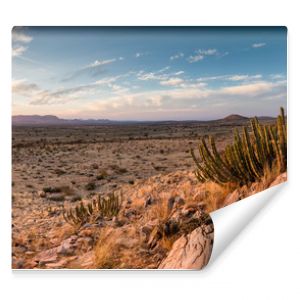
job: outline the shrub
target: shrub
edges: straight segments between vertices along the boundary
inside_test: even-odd
[[[97,180],[102,180],[106,178],[107,176],[108,178],[108,173],[104,170],[102,170],[96,177]]]
[[[276,124],[272,126],[268,125],[261,125],[256,117],[250,121],[251,125],[252,135],[249,134],[247,127],[244,127],[242,134],[235,130],[233,143],[225,148],[225,153],[222,155],[217,151],[214,138],[209,136],[210,150],[204,137],[198,146],[200,159],[196,157],[193,150],[191,150],[192,157],[196,164],[196,176],[200,182],[213,181],[221,184],[229,182],[236,182],[241,185],[253,182],[263,177],[266,169],[269,168],[277,167],[280,172],[284,172],[287,167],[287,131],[285,117],[283,108],[281,108],[281,113],[277,118]]]
[[[121,205],[121,195],[116,195],[114,192],[105,197],[98,195],[97,199],[94,199],[91,203],[85,204],[82,201],[80,204],[76,205],[74,209],[67,209],[69,210],[64,209],[63,214],[65,221],[75,227],[80,227],[86,223],[94,222],[99,219],[103,219],[105,218],[112,219],[113,217],[118,215]]]
[[[96,186],[95,182],[90,182],[85,185],[85,189],[88,191],[94,190],[96,187]]]
[[[44,187],[43,190],[45,193],[59,193],[61,192],[61,188],[59,187]]]

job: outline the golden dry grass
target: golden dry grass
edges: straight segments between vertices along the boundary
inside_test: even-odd
[[[114,263],[115,255],[113,239],[112,241],[109,237],[109,236],[113,229],[109,228],[103,228],[100,232],[100,237],[98,241],[94,250],[94,258],[95,268],[104,269],[110,269],[114,268]]]

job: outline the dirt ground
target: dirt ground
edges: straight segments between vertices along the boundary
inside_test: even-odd
[[[18,268],[29,268],[37,266],[26,265],[24,261],[61,244],[61,242],[78,234],[62,217],[62,208],[68,206],[74,206],[82,200],[86,201],[98,194],[105,195],[117,190],[124,190],[132,199],[124,199],[129,203],[124,209],[125,221],[130,223],[131,210],[135,210],[134,222],[149,222],[144,218],[145,208],[145,201],[154,195],[153,190],[157,189],[160,198],[165,199],[166,203],[171,196],[190,197],[192,189],[195,197],[190,201],[198,203],[198,195],[201,199],[202,188],[193,175],[194,165],[190,152],[191,148],[196,149],[199,138],[209,135],[215,136],[218,149],[222,150],[232,137],[232,129],[244,125],[246,121],[237,123],[227,122],[170,122],[147,124],[130,124],[97,126],[33,127],[13,127],[12,156],[12,219],[13,267]],[[51,267],[63,267],[70,262],[65,260],[65,264],[55,265]],[[79,246],[80,252],[91,248]],[[84,267],[85,262],[81,262],[79,267]],[[69,260],[76,259],[70,256]]]

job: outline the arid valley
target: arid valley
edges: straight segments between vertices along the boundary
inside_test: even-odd
[[[241,128],[249,123],[248,118],[234,115],[220,120],[203,122],[195,121],[142,122],[105,124],[99,125],[43,125],[13,124],[12,156],[13,160],[12,187],[13,191],[12,214],[12,268],[178,268],[203,267],[209,259],[213,241],[213,228],[208,213],[287,179],[286,173],[273,175],[247,187],[241,187],[233,184],[222,187],[213,182],[199,183],[194,173],[195,165],[189,150],[196,149],[200,138],[210,135],[216,139],[217,148],[222,152],[228,143],[232,141],[233,128]],[[182,250],[198,229],[206,234],[199,235],[203,249],[200,256],[190,253],[183,259]],[[262,124],[273,124],[276,120],[272,118],[259,118]],[[103,215],[104,207],[98,200],[107,197],[107,213]],[[80,223],[74,216],[75,212],[82,217]],[[118,195],[116,202],[110,195]],[[81,205],[85,207],[84,214],[80,210]],[[201,226],[197,223],[200,218]]]

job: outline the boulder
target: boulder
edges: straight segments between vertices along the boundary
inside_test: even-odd
[[[159,269],[200,269],[204,267],[208,262],[211,255],[213,243],[213,233],[209,234],[203,234],[201,227],[198,227],[190,233],[186,235],[181,236],[178,240],[176,240],[166,258],[159,264]]]
[[[51,248],[51,249],[40,252],[35,256],[33,260],[38,263],[39,266],[43,266],[48,263],[52,263],[57,262],[58,258],[58,252],[57,254],[58,247],[54,247],[56,248]]]
[[[57,249],[57,254],[64,255],[74,255],[74,253],[76,249],[76,244],[77,236],[71,236],[71,237],[63,241],[59,247]]]

